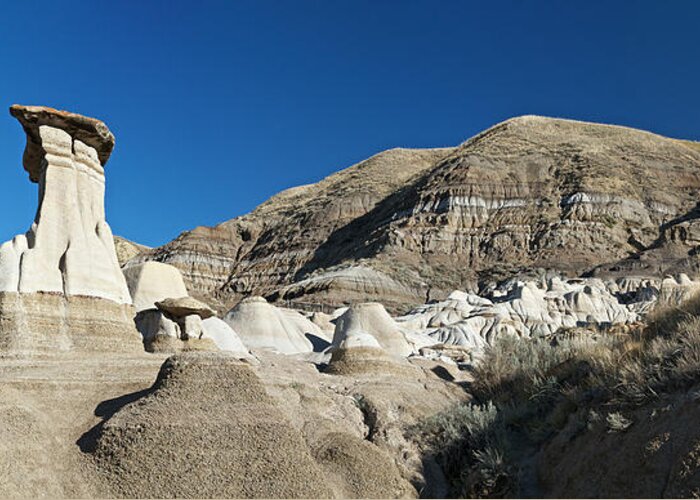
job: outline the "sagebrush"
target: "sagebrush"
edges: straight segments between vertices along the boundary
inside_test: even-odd
[[[455,407],[421,423],[413,432],[428,452],[434,455],[444,468],[455,496],[491,496],[522,495],[522,462],[532,451],[566,427],[567,432],[584,432],[596,425],[606,425],[609,432],[623,432],[634,423],[624,415],[626,410],[690,387],[700,381],[700,296],[696,296],[678,306],[661,306],[650,314],[645,327],[619,334],[604,331],[590,332],[564,339],[522,339],[514,337],[501,338],[485,352],[484,359],[473,368],[474,381],[469,388],[473,401]]]

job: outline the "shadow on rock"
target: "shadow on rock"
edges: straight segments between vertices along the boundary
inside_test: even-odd
[[[118,411],[127,405],[149,394],[153,389],[146,389],[127,394],[119,397],[103,401],[95,407],[94,415],[102,418],[102,421],[83,434],[76,442],[82,452],[87,453],[91,453],[95,451],[97,442],[105,422],[110,418]]]

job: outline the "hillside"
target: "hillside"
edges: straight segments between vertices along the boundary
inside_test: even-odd
[[[157,260],[174,265],[182,271],[190,291],[211,301],[230,304],[244,293],[266,293],[293,282],[300,269],[313,258],[316,251],[336,231],[369,212],[381,201],[433,166],[439,159],[451,152],[451,148],[422,150],[394,149],[380,153],[362,162],[334,174],[315,184],[288,189],[271,198],[249,214],[225,222],[215,227],[198,227],[182,234],[172,242],[143,254],[136,260]]]
[[[693,269],[695,260],[692,250],[700,241],[693,230],[696,204],[700,197],[700,151],[692,142],[671,139],[630,128],[524,115],[501,123],[451,149],[387,151],[314,184],[284,191],[246,215],[212,228],[200,227],[179,236],[175,241],[136,257],[172,263],[182,271],[192,292],[227,307],[248,294],[263,294],[274,300],[313,304],[337,305],[357,299],[379,300],[396,310],[425,299],[443,297],[453,289],[487,288],[497,279],[551,269],[571,275],[613,272],[616,263],[653,251],[661,265],[642,266],[638,273],[658,276],[672,266]]]

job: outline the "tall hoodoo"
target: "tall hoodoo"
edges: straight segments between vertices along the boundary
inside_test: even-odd
[[[28,137],[23,162],[31,181],[39,184],[39,203],[35,219],[29,231],[0,246],[0,291],[25,293],[44,292],[57,292],[69,296],[89,296],[107,299],[122,304],[131,304],[131,298],[117,259],[111,230],[105,219],[104,201],[105,185],[104,167],[114,147],[114,137],[105,124],[99,120],[46,107],[13,105],[9,111],[21,124]]]

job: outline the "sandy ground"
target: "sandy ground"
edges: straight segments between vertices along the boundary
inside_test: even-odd
[[[97,354],[83,355],[72,353],[67,355],[24,359],[0,358],[0,497],[84,497],[100,495],[100,485],[95,483],[95,475],[90,473],[91,464],[81,450],[91,448],[97,424],[138,396],[140,392],[151,386],[166,355],[136,354],[131,355]]]

